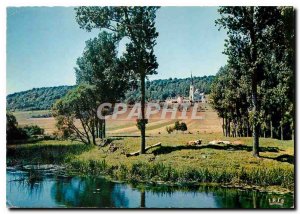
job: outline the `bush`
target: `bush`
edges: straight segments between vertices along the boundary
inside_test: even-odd
[[[27,134],[29,136],[39,135],[43,135],[44,133],[44,129],[43,129],[40,127],[36,125],[27,125],[23,127],[23,129]]]
[[[183,131],[187,131],[187,127],[186,123],[182,122],[180,125],[180,130]]]
[[[174,128],[172,127],[167,126],[166,129],[167,133],[170,134],[174,131]]]
[[[174,128],[173,129],[177,131],[187,131],[187,127],[186,123],[182,122],[181,124],[179,121],[176,121],[174,125]]]
[[[14,141],[15,140],[20,140],[27,139],[28,137],[27,133],[23,129],[18,127],[18,124],[16,119],[14,115],[10,113],[6,113],[6,135],[7,143],[10,143]]]

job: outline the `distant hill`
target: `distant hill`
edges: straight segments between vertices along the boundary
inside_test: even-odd
[[[69,91],[76,86],[58,86],[56,87],[50,87],[34,88],[30,90],[14,93],[7,96],[7,109],[12,111],[17,110],[29,111],[30,110],[43,110],[50,109],[55,101],[59,99],[65,95]],[[178,95],[188,96],[189,91],[189,87],[191,83],[191,79],[189,78],[182,79],[174,78],[170,78],[168,79],[162,79],[150,81],[146,82],[146,93],[147,99],[160,100],[164,100],[168,97],[174,97]],[[193,81],[196,88],[198,88],[201,92],[210,93],[210,87],[213,80],[215,76],[205,76],[201,77],[193,77]],[[125,97],[125,101],[138,101],[140,97],[140,93],[138,87],[134,90],[130,90],[126,92]]]
[[[53,103],[58,99],[64,96],[67,92],[73,88],[75,87],[73,86],[58,86],[56,87],[50,87],[34,88],[30,90],[15,93],[8,95],[6,99],[7,103],[7,110],[22,110],[26,111],[31,110],[43,110],[50,109]]]

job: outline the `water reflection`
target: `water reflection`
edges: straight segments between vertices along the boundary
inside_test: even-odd
[[[124,191],[115,184],[107,181],[103,179],[87,177],[88,178],[80,178],[76,177],[69,179],[59,179],[53,186],[51,190],[51,195],[57,202],[65,204],[68,207],[127,207],[128,203],[128,198],[125,197]]]
[[[36,177],[27,172],[15,170],[7,170],[7,201],[10,206],[23,207],[92,207],[104,208],[106,207],[129,208],[166,208],[170,207],[177,208],[269,208],[289,208],[293,206],[293,198],[291,194],[280,195],[263,193],[255,191],[243,191],[235,189],[203,186],[178,188],[174,187],[158,185],[159,186],[132,185],[110,182],[103,178],[83,177],[70,177],[52,174],[45,174]]]

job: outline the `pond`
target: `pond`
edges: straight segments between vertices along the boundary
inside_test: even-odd
[[[71,177],[55,173],[55,171],[39,170],[32,168],[28,170],[12,168],[8,168],[6,174],[7,178],[6,182],[7,206],[15,208],[74,208],[78,207],[91,208],[291,208],[293,205],[293,194],[278,195],[278,194],[263,193],[256,191],[242,190],[230,188],[214,187],[203,186],[184,188],[173,187],[162,185],[140,187],[135,185],[115,182],[99,177],[81,177],[75,176]]]

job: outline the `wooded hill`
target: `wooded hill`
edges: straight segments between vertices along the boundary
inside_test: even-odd
[[[22,110],[26,111],[33,110],[45,110],[50,109],[54,102],[62,97],[70,90],[74,88],[74,86],[58,86],[56,87],[50,87],[34,88],[30,90],[14,93],[7,96],[7,110],[13,111],[16,110]],[[146,95],[147,99],[160,100],[164,100],[168,97],[173,97],[180,94],[184,96],[188,96],[189,91],[189,87],[191,83],[191,79],[189,78],[180,79],[176,78],[170,78],[168,79],[160,79],[146,82]],[[210,93],[210,89],[214,76],[204,76],[202,77],[193,77],[193,81],[196,88],[198,88],[201,92]],[[140,91],[138,88],[132,87],[132,89],[126,92],[125,97],[125,101],[138,101],[140,97]]]

